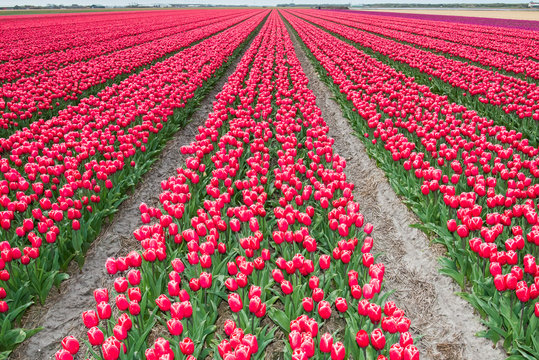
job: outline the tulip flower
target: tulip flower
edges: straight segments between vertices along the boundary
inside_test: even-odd
[[[326,353],[330,353],[333,345],[333,337],[328,333],[324,333],[321,337],[319,347],[321,352]]]
[[[368,346],[369,344],[369,337],[368,333],[364,330],[359,330],[357,334],[356,335],[356,341],[358,345],[360,348],[364,348]]]
[[[304,299],[303,297],[302,303],[303,307],[306,312],[311,312],[313,309],[314,308],[313,299],[309,297],[305,297]]]
[[[243,308],[243,304],[240,297],[237,293],[232,293],[228,295],[228,300],[229,306],[232,312],[238,312]]]
[[[65,337],[62,341],[62,347],[66,350],[71,354],[76,354],[79,350],[79,344],[78,340],[75,337],[71,336],[67,336],[69,337]]]
[[[402,360],[404,351],[404,349],[400,344],[396,343],[396,344],[391,345],[389,352],[389,359],[392,360]]]
[[[88,339],[91,345],[95,346],[100,345],[103,343],[104,339],[104,335],[102,331],[96,326],[91,328],[90,328],[87,333]]]
[[[119,341],[113,337],[111,337],[106,339],[102,346],[102,353],[105,360],[115,360],[119,358],[120,354],[120,350],[121,346]]]
[[[183,355],[189,355],[193,353],[194,351],[194,343],[190,338],[186,337],[180,343],[180,349]]]
[[[385,346],[386,340],[384,335],[380,329],[376,329],[371,333],[370,340],[371,338],[371,343],[374,348],[374,349],[379,350],[383,349]]]
[[[87,311],[83,312],[82,316],[84,324],[87,328],[91,328],[97,326],[99,322],[99,320],[98,316],[96,312],[92,310]]]
[[[174,318],[167,321],[167,327],[171,335],[176,336],[180,336],[183,331],[183,326],[180,320]]]
[[[343,343],[339,342],[337,342],[332,345],[331,355],[331,359],[334,360],[343,360],[345,356],[345,349]]]
[[[293,292],[293,288],[291,283],[289,281],[285,280],[284,279],[281,283],[281,290],[282,290],[284,294],[288,295],[292,293]]]
[[[289,343],[292,349],[293,351],[301,346],[301,333],[298,331],[294,330],[289,333]]]
[[[63,349],[61,350],[59,350],[55,355],[55,359],[58,360],[72,360],[73,358],[72,354],[67,351],[68,350]]]
[[[328,301],[323,300],[318,303],[318,312],[319,316],[323,319],[328,319],[331,315],[331,307]]]
[[[346,299],[341,297],[338,297],[335,301],[335,303],[336,307],[339,312],[346,312],[348,308],[348,305]]]
[[[413,345],[409,345],[404,348],[404,354],[403,359],[406,360],[417,360],[420,358],[420,354],[418,349]]]
[[[301,349],[298,348],[294,350],[292,354],[292,360],[307,360],[308,358],[307,354]]]
[[[107,302],[103,301],[102,301],[98,303],[97,308],[97,313],[100,319],[108,319],[111,317],[112,311],[111,307],[110,306]],[[108,294],[107,297],[108,299]]]

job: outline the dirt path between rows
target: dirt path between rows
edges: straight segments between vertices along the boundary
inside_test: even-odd
[[[322,115],[329,127],[329,135],[335,139],[334,150],[347,160],[346,175],[355,185],[354,196],[359,203],[367,221],[374,225],[374,252],[383,254],[378,259],[386,265],[385,286],[386,291],[396,290],[390,299],[405,310],[407,316],[411,319],[414,338],[419,335],[423,337],[415,341],[421,353],[421,359],[452,360],[468,359],[483,360],[505,359],[506,355],[502,349],[494,349],[491,341],[473,335],[484,328],[472,307],[454,293],[460,290],[452,280],[438,273],[439,268],[437,258],[441,253],[441,249],[431,245],[424,233],[408,226],[419,221],[397,196],[389,184],[383,172],[367,154],[364,146],[342,114],[340,107],[332,98],[332,91],[322,82],[293,31],[289,28],[298,58],[310,82],[308,86],[316,96],[316,102],[322,111]]]
[[[54,359],[54,354],[60,347],[61,340],[68,335],[75,335],[79,340],[86,339],[86,332],[81,317],[83,311],[95,308],[93,289],[105,287],[112,291],[114,277],[108,275],[105,269],[105,262],[108,257],[125,256],[129,251],[140,249],[140,244],[134,239],[132,232],[141,225],[139,205],[143,202],[151,206],[158,206],[161,189],[160,182],[176,174],[176,169],[184,164],[186,157],[180,153],[180,147],[191,143],[198,132],[196,127],[203,125],[209,113],[213,111],[213,101],[235,69],[245,52],[251,45],[254,36],[243,50],[229,66],[225,73],[192,116],[190,122],[171,139],[151,168],[143,177],[128,200],[123,203],[111,222],[96,239],[87,253],[85,264],[80,272],[74,263],[69,270],[71,277],[61,285],[60,290],[53,289],[44,306],[33,306],[26,317],[26,328],[43,327],[43,330],[26,341],[11,354],[9,360],[39,360]]]

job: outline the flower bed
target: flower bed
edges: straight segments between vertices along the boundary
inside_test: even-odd
[[[424,223],[417,226],[434,235],[447,247],[449,258],[442,260],[442,272],[454,278],[462,287],[471,292],[462,294],[480,312],[490,329],[481,334],[496,342],[503,338],[505,347],[510,354],[532,360],[539,348],[535,336],[539,319],[539,269],[536,263],[538,252],[535,195],[539,149],[530,145],[521,133],[499,126],[461,105],[449,102],[446,97],[432,93],[427,86],[416,84],[413,79],[376,60],[343,41],[339,40],[317,27],[287,12],[286,17],[317,61],[320,73],[327,77],[353,127],[362,135],[371,155],[375,157],[390,179],[391,184]]]
[[[192,144],[182,147],[180,152],[189,157],[175,175],[162,182],[159,207],[140,205],[142,225],[132,233],[142,248],[106,261],[107,271],[116,277],[110,287],[94,290],[96,308],[83,312],[82,319],[88,331],[82,342],[71,336],[66,337],[56,355],[59,360],[71,359],[76,353],[96,359],[140,358],[157,359],[188,358],[263,359],[270,343],[279,341],[277,333],[285,337],[276,348],[285,358],[378,359],[419,359],[419,353],[410,334],[410,321],[394,303],[385,301],[389,293],[381,292],[385,268],[372,253],[372,225],[366,222],[351,194],[354,186],[343,173],[347,162],[332,150],[333,142],[303,72],[284,24],[277,12],[273,12],[219,95],[211,113]],[[336,323],[339,331],[331,333]]]

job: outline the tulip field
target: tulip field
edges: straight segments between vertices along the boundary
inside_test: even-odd
[[[511,359],[539,359],[539,202],[539,130],[539,31],[333,10],[239,8],[222,10],[192,9],[0,17],[0,359],[8,359],[34,336],[48,333],[47,327],[25,327],[33,308],[51,305],[49,295],[74,273],[72,265],[82,266],[106,223],[121,215],[120,206],[141,183],[169,140],[181,133],[202,101],[213,101],[191,140],[174,150],[178,156],[175,173],[166,174],[153,190],[158,200],[139,203],[135,227],[122,229],[134,241],[100,265],[108,273],[104,286],[90,283],[87,308],[77,309],[78,323],[65,330],[50,357],[58,360],[273,359],[310,359],[413,360],[432,358],[422,348],[423,328],[414,327],[413,316],[392,295],[402,289],[388,287],[384,277],[395,264],[379,261],[376,230],[357,199],[357,187],[367,179],[347,176],[347,160],[336,152],[327,114],[322,111],[298,53],[304,53],[369,156],[374,159],[394,191],[420,222],[414,225],[445,250],[437,269],[461,289],[457,295],[469,302],[482,329],[477,335]],[[49,358],[35,348],[35,359]],[[217,96],[204,100],[214,87]]]

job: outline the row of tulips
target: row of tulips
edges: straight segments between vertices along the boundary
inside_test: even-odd
[[[4,129],[3,135],[7,137],[12,133],[14,128],[21,127],[45,117],[52,115],[65,106],[65,102],[75,103],[86,95],[85,91],[91,91],[92,87],[99,86],[95,89],[100,90],[117,77],[122,75],[127,76],[139,69],[150,66],[164,57],[172,55],[182,49],[261,13],[256,10],[234,12],[216,21],[210,18],[183,25],[183,31],[158,39],[108,54],[94,58],[86,62],[78,62],[54,71],[41,73],[34,76],[22,78],[13,83],[5,83],[0,89],[0,129]]]
[[[448,22],[423,19],[411,19],[399,17],[391,17],[391,23],[405,27],[407,31],[412,31],[416,33],[455,42],[498,51],[516,55],[518,56],[539,59],[539,52],[537,48],[539,36],[536,31],[512,28],[504,28],[496,26],[491,26]],[[383,19],[379,16],[375,16],[376,21],[381,21],[386,22],[388,18]]]
[[[505,113],[510,114],[515,113],[519,119],[528,118],[539,121],[539,87],[534,83],[530,83],[521,79],[501,74],[424,50],[375,35],[341,24],[341,20],[330,21],[317,17],[312,16],[308,10],[298,10],[296,13],[306,20],[333,32],[372,51],[398,63],[403,63],[421,73],[427,74],[431,80],[438,79],[461,92],[463,97],[470,96],[475,97],[479,102],[502,108]]]
[[[108,258],[106,270],[115,277],[111,287],[94,290],[95,308],[81,314],[86,329],[80,341],[73,336],[66,337],[56,355],[58,360],[70,360],[77,354],[95,359],[168,359],[181,358],[264,359],[269,343],[276,342],[275,355],[298,360],[312,359],[420,359],[409,330],[410,322],[402,310],[381,293],[385,267],[371,255],[373,226],[366,223],[352,194],[353,187],[344,174],[345,160],[334,152],[328,130],[295,53],[291,39],[278,12],[274,10],[218,96],[204,126],[200,126],[194,142],[181,148],[186,164],[161,184],[159,207],[140,206],[142,225],[133,232],[142,249],[129,252],[125,257]]]
[[[82,265],[85,252],[99,231],[104,219],[114,213],[126,197],[125,192],[137,182],[170,137],[185,123],[200,99],[216,81],[216,76],[222,74],[229,58],[238,54],[239,48],[267,15],[267,11],[259,11],[256,15],[169,58],[99,93],[97,97],[83,99],[78,105],[60,112],[59,116],[19,132],[6,139],[0,139],[3,150],[0,168],[1,205],[0,220],[1,253],[0,266],[0,319],[2,325],[0,348],[7,351],[33,333],[15,327],[23,312],[37,298],[43,303],[52,286],[66,277],[59,272],[74,258]]]
[[[426,30],[409,22],[404,24],[395,22],[393,18],[360,15],[353,13],[339,14],[324,12],[324,18],[333,18],[339,20],[345,20],[347,25],[387,37],[402,42],[460,58],[474,62],[485,67],[494,67],[509,72],[527,76],[535,80],[539,79],[539,41],[527,39],[523,36],[518,38],[506,36],[502,37],[470,31],[459,34],[460,30],[452,29],[446,32],[433,26]]]
[[[205,11],[198,11],[190,13],[177,12],[172,15],[157,18],[153,16],[147,17],[146,14],[141,14],[137,17],[129,19],[119,24],[113,21],[104,23],[106,26],[96,27],[96,22],[86,23],[87,29],[74,37],[81,42],[78,46],[73,46],[60,50],[8,61],[0,63],[0,83],[7,82],[12,82],[21,77],[39,73],[55,71],[70,64],[88,60],[117,51],[187,31],[197,27],[202,27],[210,22],[216,22],[224,18],[234,17],[240,15],[242,11],[234,10],[228,10],[218,14]],[[44,41],[54,43],[59,40],[42,37]],[[14,47],[22,47],[18,44],[13,44]],[[96,29],[101,30],[96,35]],[[191,24],[195,26],[185,26]]]
[[[536,336],[539,322],[539,268],[536,261],[539,243],[537,233],[537,206],[538,148],[530,146],[521,133],[499,126],[458,104],[447,101],[446,97],[432,93],[428,87],[415,83],[413,79],[376,60],[343,41],[290,13],[286,13],[286,18],[296,30],[316,61],[319,71],[333,88],[351,124],[362,136],[369,150],[386,172],[394,189],[406,198],[407,202],[424,223],[418,227],[435,235],[447,247],[449,258],[442,261],[443,272],[452,277],[471,292],[463,295],[482,313],[489,328],[483,335],[497,342],[502,336],[506,350],[517,359],[533,359],[539,350]]]
[[[497,20],[493,18],[488,19],[484,18],[476,18],[461,16],[436,16],[413,14],[393,13],[391,14],[379,12],[370,12],[371,15],[383,16],[389,16],[395,19],[396,22],[409,24],[418,21],[417,26],[421,28],[432,29],[437,27],[444,32],[449,32],[454,29],[457,34],[461,31],[465,32],[478,33],[492,35],[492,38],[504,39],[504,41],[511,42],[510,38],[523,38],[533,40],[539,40],[539,35],[535,26],[526,26],[527,21],[506,19]],[[364,14],[366,12],[357,12]]]
[[[0,58],[2,62],[22,59],[52,52],[56,52],[87,45],[88,39],[98,42],[114,39],[123,32],[133,35],[137,34],[146,29],[148,24],[154,22],[157,26],[162,18],[171,21],[177,18],[177,12],[165,11],[159,12],[138,11],[126,13],[115,12],[105,13],[75,13],[34,16],[11,16],[4,18],[0,26]],[[187,16],[194,15],[201,10],[197,10],[183,14]]]

